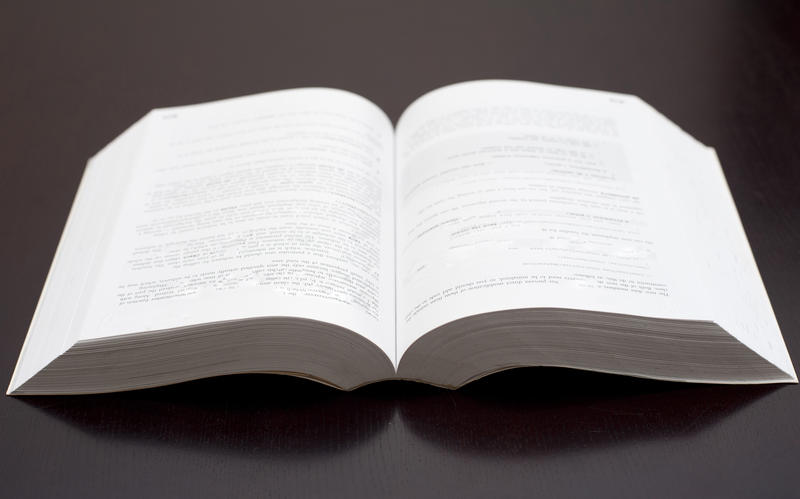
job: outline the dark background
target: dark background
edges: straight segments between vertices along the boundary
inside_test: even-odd
[[[791,355],[800,360],[800,6],[797,2],[537,2],[415,1],[393,2],[4,2],[0,6],[0,256],[4,266],[0,283],[0,381],[9,380],[87,158],[150,109],[299,86],[337,86],[369,97],[395,119],[416,96],[447,83],[480,78],[511,78],[632,93],[643,98],[703,142],[716,147]],[[504,496],[715,497],[800,497],[800,386],[708,386],[658,382],[550,368],[534,368],[501,373],[454,392],[409,383],[388,382],[345,393],[303,380],[267,375],[232,376],[137,392],[96,396],[23,398],[0,397],[0,494],[6,497],[335,496],[500,497]]]

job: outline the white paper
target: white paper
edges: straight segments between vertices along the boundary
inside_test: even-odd
[[[560,307],[664,318],[711,320],[713,315],[700,298],[703,294],[691,270],[692,253],[682,238],[682,221],[672,216],[670,193],[664,192],[662,159],[651,154],[649,127],[642,128],[643,115],[637,98],[622,95],[521,82],[485,81],[452,85],[425,95],[409,107],[397,127],[398,355],[425,332],[458,318],[485,312],[518,308]]]
[[[83,339],[249,317],[296,316],[337,324],[367,337],[394,358],[393,206],[392,191],[393,154],[391,124],[381,110],[361,97],[342,91],[326,89],[298,89],[152,112],[146,144],[135,167],[103,263],[97,267],[96,282],[80,327]]]

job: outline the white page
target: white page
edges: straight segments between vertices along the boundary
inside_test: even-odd
[[[687,241],[691,241],[694,269],[706,292],[703,298],[713,312],[714,321],[729,333],[796,380],[796,375],[777,322],[716,154],[714,150],[699,143],[654,109],[642,103],[647,110],[654,135],[662,147],[660,154],[668,160],[668,172],[676,218],[689,221],[684,226]]]
[[[147,131],[147,120],[143,117],[89,160],[57,249],[38,303],[9,388],[10,393],[71,347],[79,338],[79,332],[75,326],[81,297],[89,284],[89,276],[93,271],[98,251],[103,245],[104,232],[108,225],[109,214],[114,212],[117,194],[124,191],[124,185]]]
[[[94,284],[78,325],[83,339],[233,319],[268,316],[294,316],[337,324],[365,336],[394,358],[393,132],[390,121],[380,109],[362,97],[338,90],[316,88],[281,91],[192,106],[155,110],[148,117],[149,129],[101,264],[96,267]]]
[[[399,121],[396,132],[397,180],[397,286],[398,356],[423,333],[457,318],[497,310],[534,307],[560,307],[666,318],[712,320],[712,314],[703,304],[704,287],[697,282],[690,250],[685,244],[681,221],[671,216],[670,193],[664,191],[663,159],[652,154],[650,130],[638,99],[623,95],[514,81],[480,81],[454,85],[433,91],[411,104]]]

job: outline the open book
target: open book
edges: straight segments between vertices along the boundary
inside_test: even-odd
[[[496,371],[522,366],[559,366],[670,380],[718,383],[797,382],[791,362],[714,151],[695,140],[635,96],[515,81],[475,81],[439,88],[419,98],[405,110],[396,127],[374,103],[347,91],[319,88],[286,90],[202,104],[151,111],[89,161],[8,390],[9,394],[65,394],[129,390],[230,373],[263,372],[297,375],[347,390],[384,379],[408,379],[454,388]]]

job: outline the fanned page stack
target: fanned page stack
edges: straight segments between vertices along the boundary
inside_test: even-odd
[[[701,144],[635,96],[515,81],[474,81],[436,89],[413,102],[395,126],[374,103],[346,91],[321,88],[286,90],[203,104],[151,111],[89,161],[8,390],[10,394],[75,394],[136,389],[231,373],[262,372],[302,376],[346,390],[385,379],[406,379],[454,388],[496,371],[522,366],[558,366],[669,380],[716,383],[797,382],[794,371],[714,150]]]

